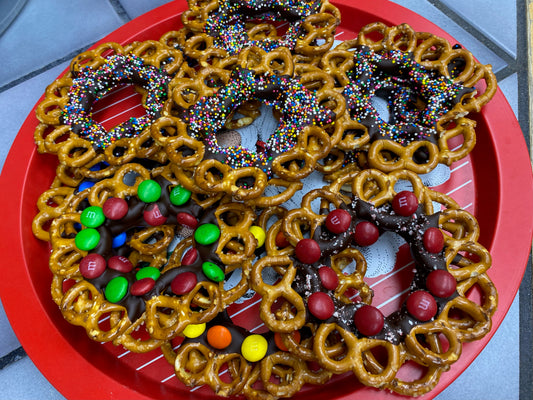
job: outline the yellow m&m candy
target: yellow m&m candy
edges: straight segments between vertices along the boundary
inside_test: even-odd
[[[206,325],[207,324],[204,323],[200,324],[191,324],[186,327],[183,331],[183,335],[186,337],[191,338],[195,338],[203,334],[206,329]]]
[[[245,338],[242,343],[241,348],[241,352],[243,356],[247,361],[252,362],[256,362],[260,360],[265,356],[267,352],[268,344],[267,340],[261,335],[254,334]]]

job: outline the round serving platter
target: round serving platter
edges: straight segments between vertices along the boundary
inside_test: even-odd
[[[57,160],[55,156],[38,154],[33,141],[33,131],[38,123],[33,110],[20,129],[4,165],[0,181],[2,201],[4,276],[0,283],[0,292],[3,304],[13,328],[25,350],[45,377],[67,398],[101,399],[106,398],[150,399],[217,398],[208,387],[189,388],[181,384],[174,376],[173,369],[159,352],[135,354],[109,344],[102,344],[91,341],[82,329],[65,323],[50,295],[51,274],[48,268],[49,245],[33,237],[30,224],[37,211],[36,202],[39,195],[49,187],[54,176]],[[470,115],[477,121],[477,144],[470,156],[450,166],[450,179],[434,188],[450,195],[465,209],[476,216],[482,229],[480,241],[490,252],[494,261],[489,273],[499,292],[499,307],[493,318],[493,329],[483,340],[464,344],[461,358],[442,376],[437,387],[422,398],[432,398],[458,377],[480,352],[499,326],[514,299],[522,278],[531,246],[533,227],[533,210],[525,199],[533,199],[533,182],[528,153],[522,133],[512,110],[502,92],[498,90],[494,98],[477,115]],[[335,38],[340,41],[354,38],[361,27],[372,22],[381,21],[389,25],[408,23],[417,31],[426,31],[442,37],[453,43],[458,42],[435,25],[409,10],[384,0],[376,0],[363,5],[354,5],[348,0],[333,1],[341,12],[342,20]],[[135,19],[104,38],[98,44],[112,41],[124,44],[137,40],[158,39],[165,32],[181,28],[180,14],[188,7],[185,1],[171,2]],[[326,395],[332,399],[365,398],[360,396],[371,395],[373,399],[393,399],[401,396],[361,386],[352,375],[336,377],[323,386],[305,386],[294,398],[319,399]],[[397,272],[408,269],[410,260],[400,254],[393,272],[368,280],[385,312],[388,307],[395,308],[402,298]],[[252,329],[260,324],[257,315],[258,299],[254,297],[246,302],[233,306],[229,310],[235,322],[245,324]],[[119,107],[109,107],[100,118],[112,122],[122,107],[135,115],[139,100],[133,95]]]

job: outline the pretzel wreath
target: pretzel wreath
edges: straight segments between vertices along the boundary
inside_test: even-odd
[[[293,255],[265,257],[254,264],[251,274],[251,286],[264,296],[261,306],[261,317],[272,331],[281,332],[288,349],[318,362],[323,368],[336,374],[352,372],[363,385],[395,391],[404,395],[417,396],[429,391],[436,385],[441,374],[460,357],[463,342],[479,340],[491,330],[491,318],[497,307],[497,292],[486,272],[490,268],[491,258],[486,249],[478,243],[479,227],[474,217],[460,208],[446,195],[427,189],[414,172],[398,171],[389,174],[370,169],[347,175],[326,188],[310,192],[302,202],[302,208],[289,211],[284,217],[282,230],[293,248]],[[366,299],[364,282],[355,301],[342,297],[345,275],[337,273],[336,260],[348,250],[354,252],[359,247],[372,245],[386,231],[396,232],[408,243],[413,256],[415,272],[407,298],[398,310],[386,316]],[[418,364],[424,371],[422,378],[409,382],[401,380],[397,374],[407,361]],[[263,282],[261,272],[269,262],[281,276],[280,281],[271,287]],[[396,193],[393,186],[400,180],[409,182],[413,190]],[[291,305],[274,311],[272,297],[282,298]],[[306,343],[300,346],[294,339],[294,330],[299,330]],[[480,300],[472,299],[468,292],[474,288],[480,292]],[[382,359],[374,356],[379,348],[388,356]],[[442,210],[433,213],[433,202],[440,205]],[[309,200],[322,198],[317,207]],[[365,270],[360,268],[359,277],[362,281]],[[350,186],[350,192],[343,192]]]
[[[226,397],[244,394],[247,399],[252,399],[290,397],[299,391],[304,384],[324,384],[331,377],[331,373],[311,365],[298,357],[288,352],[272,331],[259,334],[251,332],[234,324],[225,311],[212,320],[205,324],[192,326],[185,334],[184,340],[174,349],[170,342],[165,343],[161,348],[168,362],[173,365],[178,379],[184,384],[190,387],[208,385],[217,395]],[[224,378],[225,373],[230,376],[229,380]]]
[[[172,76],[177,72],[183,61],[182,52],[159,41],[148,40],[143,42],[134,42],[124,46],[111,42],[103,44],[94,49],[81,53],[72,60],[69,71],[47,87],[44,98],[36,107],[36,116],[40,122],[33,135],[39,152],[57,154],[61,163],[69,167],[84,167],[101,156],[105,162],[114,165],[121,165],[132,161],[136,158],[148,158],[164,163],[164,153],[159,146],[154,146],[149,129],[150,124],[161,115],[163,104],[167,97],[167,86]],[[92,107],[95,102],[108,92],[126,84],[132,84],[142,96],[141,102],[147,113],[143,116],[130,118],[112,129],[108,132],[92,118]]]
[[[202,78],[174,78],[171,83],[172,93],[164,108],[172,114],[156,121],[152,130],[153,140],[164,146],[169,160],[186,176],[188,170],[190,179],[202,192],[231,194],[236,200],[247,200],[256,199],[262,195],[270,178],[279,178],[276,184],[287,187],[289,182],[299,181],[314,171],[317,161],[325,157],[335,140],[333,127],[336,114],[344,112],[344,99],[330,87],[324,85],[315,91],[309,90],[293,77],[295,71],[293,59],[287,49],[280,48],[268,53],[258,48],[242,50],[238,58],[238,66],[231,73],[218,67],[207,67],[210,76],[215,74],[221,78],[222,86],[216,89],[210,88]],[[219,145],[217,134],[224,133],[225,122],[231,119],[238,106],[250,100],[263,102],[274,107],[276,112],[281,115],[278,127],[265,141],[257,140],[255,151],[242,147],[240,143],[224,146]],[[302,74],[301,82],[312,79],[310,75]],[[287,197],[282,195],[277,204]]]
[[[252,229],[255,213],[241,203],[220,203],[220,196],[203,201],[185,189],[176,180],[168,180],[162,175],[144,180],[140,175],[130,186],[124,183],[122,173],[112,178],[100,181],[86,191],[79,210],[70,210],[52,220],[50,231],[51,253],[49,266],[54,276],[52,284],[52,296],[67,321],[85,328],[89,337],[97,341],[118,343],[135,352],[145,352],[158,347],[165,341],[177,336],[190,324],[203,323],[213,318],[229,304],[241,297],[248,289],[247,277],[251,266],[250,258],[257,246],[257,227]],[[225,285],[226,276],[241,268],[239,281],[231,286]],[[175,235],[185,228],[193,233],[176,243]],[[102,317],[110,316],[107,323],[102,323]],[[144,338],[138,337],[141,326]]]
[[[439,163],[449,165],[469,154],[476,142],[474,121],[465,117],[471,112],[478,112],[493,96],[497,88],[496,80],[490,65],[479,64],[470,52],[458,46],[453,46],[443,39],[429,33],[416,32],[407,24],[390,27],[377,21],[362,28],[356,39],[344,42],[323,56],[319,67],[336,77],[337,87],[347,97],[346,116],[342,121],[344,134],[337,147],[344,153],[343,166],[357,161],[358,151],[365,151],[368,166],[388,172],[398,169],[408,169],[421,174],[429,172]],[[385,101],[390,115],[383,118],[374,105],[377,98]]]
[[[198,33],[204,33],[214,38],[214,45],[232,55],[237,54],[245,48],[255,46],[268,51],[281,47],[285,47],[298,54],[314,57],[321,55],[332,47],[336,28],[340,23],[340,11],[326,0],[318,1],[278,1],[274,2],[269,0],[256,2],[237,1],[233,2],[212,0],[208,1],[200,0],[188,0],[189,8],[182,15],[183,29]],[[284,34],[279,34],[273,23],[284,22],[289,24]]]

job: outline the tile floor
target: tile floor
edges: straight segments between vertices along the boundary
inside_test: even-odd
[[[168,1],[165,0],[98,0],[84,1],[54,0],[53,4],[38,0],[16,1],[22,9],[10,25],[0,32],[0,54],[10,54],[9,62],[4,57],[0,71],[0,118],[3,128],[0,138],[0,168],[21,125],[48,83],[52,82],[64,69],[72,57],[128,21]],[[481,62],[492,64],[500,85],[523,127],[527,127],[527,91],[524,87],[527,80],[524,54],[525,22],[525,6],[523,0],[395,0],[395,2],[414,11],[443,28],[472,51]],[[531,338],[526,337],[531,321],[531,306],[526,292],[532,289],[525,282],[501,326],[485,349],[467,370],[436,399],[443,400],[473,400],[530,399],[532,395],[530,367],[531,355],[520,354],[520,347],[531,350]],[[0,308],[0,399],[63,399],[62,395],[45,379],[25,354],[11,328],[2,308]],[[0,24],[8,20],[8,15],[3,13]]]

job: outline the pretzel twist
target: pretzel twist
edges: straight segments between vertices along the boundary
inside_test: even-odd
[[[152,298],[146,302],[146,327],[151,336],[160,340],[168,340],[173,338],[180,334],[189,324],[199,324],[209,321],[222,310],[223,303],[218,285],[211,282],[199,282],[192,291],[180,297],[158,296]],[[195,299],[202,289],[206,291],[207,301],[203,301],[203,305],[208,307],[198,310],[194,310]]]
[[[250,276],[250,284],[253,289],[262,296],[260,312],[261,319],[272,331],[288,333],[300,329],[305,323],[306,310],[305,305],[301,297],[291,287],[292,282],[296,274],[296,269],[291,260],[285,256],[274,256],[270,257],[264,257],[254,264]],[[262,270],[267,267],[277,268],[284,271],[280,281],[273,285],[269,285],[264,282],[262,276]],[[291,304],[295,311],[287,312],[282,315],[271,312],[273,304],[280,299],[282,299]]]

